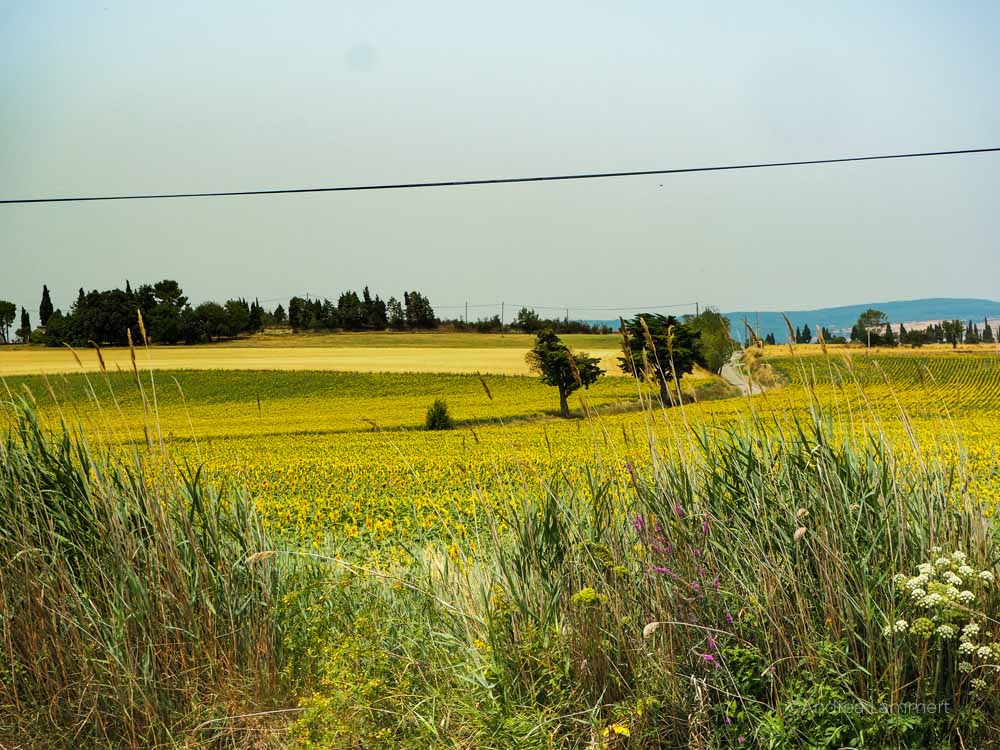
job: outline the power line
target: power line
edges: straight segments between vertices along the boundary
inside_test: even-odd
[[[15,204],[131,200],[249,196],[312,193],[414,189],[578,180],[661,175],[813,165],[853,162],[991,153],[1000,151],[1000,147],[963,149],[790,161],[628,171],[500,178],[475,179],[305,188],[266,189],[233,191],[118,195],[3,199],[0,204]]]

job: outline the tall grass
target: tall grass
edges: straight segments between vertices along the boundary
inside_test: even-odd
[[[249,499],[240,492],[215,489],[195,471],[172,465],[165,455],[151,465],[149,457],[130,452],[98,453],[82,435],[45,431],[30,408],[21,403],[0,450],[0,737],[34,746],[115,746],[148,747],[233,740],[230,723],[216,724],[217,717],[268,708],[282,695],[279,677],[284,637],[281,602],[289,588],[287,571],[257,554],[275,547],[262,528]]]
[[[823,405],[813,402],[797,421],[772,425],[751,408],[743,423],[679,428],[666,446],[652,434],[644,462],[596,459],[579,482],[561,476],[527,476],[503,503],[483,503],[480,521],[459,532],[441,527],[400,541],[408,556],[379,558],[333,539],[321,550],[285,546],[267,537],[246,495],[217,489],[155,448],[105,451],[91,448],[83,434],[45,431],[24,403],[0,448],[1,737],[45,737],[54,745],[257,747],[269,741],[311,748],[673,748],[994,747],[1000,732],[1000,690],[991,663],[963,673],[956,641],[893,630],[913,609],[896,578],[943,553],[958,552],[977,570],[997,575],[996,528],[968,494],[964,467],[937,463],[930,451],[898,450],[880,427],[883,414],[866,415],[873,428],[860,438],[847,436]],[[995,585],[983,585],[969,606],[940,608],[940,617],[980,625],[985,645],[1000,640],[1000,602]],[[299,719],[280,734],[268,733],[266,709]],[[947,708],[932,714],[879,709],[908,702]],[[321,585],[310,562],[328,566]]]
[[[625,482],[595,470],[586,482],[572,483],[556,478],[528,486],[488,520],[457,557],[422,549],[408,569],[395,572],[413,584],[408,592],[359,580],[355,600],[369,603],[344,632],[351,649],[379,643],[369,661],[331,655],[332,674],[357,674],[358,663],[373,665],[381,690],[326,693],[299,724],[303,735],[320,747],[350,747],[348,738],[360,731],[374,743],[386,736],[398,747],[437,746],[584,748],[766,747],[771,748],[882,747],[991,747],[1000,733],[1000,694],[992,666],[965,675],[958,669],[957,642],[883,632],[905,614],[906,598],[892,579],[939,555],[934,548],[961,552],[975,569],[996,572],[995,526],[965,492],[960,471],[928,461],[897,460],[894,446],[878,433],[860,441],[834,437],[834,423],[818,408],[785,431],[751,420],[737,427],[691,433],[694,449],[655,463],[646,473],[627,465]],[[1000,596],[988,585],[969,609],[941,616],[978,623],[992,634],[1000,625]],[[333,713],[364,718],[334,727],[327,719]],[[974,688],[975,677],[987,677],[986,688]]]

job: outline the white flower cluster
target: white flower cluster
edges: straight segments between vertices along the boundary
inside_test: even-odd
[[[904,590],[915,605],[926,610],[950,610],[956,615],[976,600],[976,594],[972,589],[978,584],[989,584],[993,582],[993,575],[991,571],[977,571],[967,563],[967,556],[962,551],[955,551],[948,555],[942,555],[939,548],[932,548],[932,554],[938,555],[934,561],[917,565],[917,575],[910,577],[898,573],[893,579],[897,586]],[[949,622],[953,617],[946,617],[939,619],[935,617],[936,621]]]
[[[936,638],[941,646],[958,638],[957,651],[961,659],[957,668],[965,675],[979,668],[988,667],[1000,673],[1000,642],[981,643],[980,635],[992,640],[993,632],[981,633],[980,616],[969,607],[976,601],[976,588],[994,584],[994,574],[987,570],[978,571],[968,563],[966,554],[958,550],[945,555],[938,546],[930,549],[934,561],[918,565],[914,577],[899,573],[892,578],[896,586],[907,595],[909,607],[916,607],[919,615],[911,622],[899,619],[882,630],[887,637],[897,634],[906,633],[926,639]],[[971,681],[972,689],[982,689],[986,683],[980,677]]]

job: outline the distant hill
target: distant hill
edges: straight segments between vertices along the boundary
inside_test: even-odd
[[[809,310],[769,311],[736,311],[724,313],[729,317],[734,336],[742,340],[744,318],[755,327],[759,324],[759,334],[762,338],[771,332],[780,343],[787,338],[787,328],[782,315],[783,311],[794,327],[808,325],[814,332],[821,326],[825,326],[833,333],[848,334],[861,312],[869,308],[881,310],[893,324],[933,321],[952,319],[981,321],[985,318],[995,319],[1000,318],[1000,302],[986,299],[962,298],[926,298],[914,300],[867,303]]]
[[[766,311],[732,311],[723,313],[730,319],[733,336],[740,341],[744,339],[743,322],[744,318],[755,327],[759,326],[759,336],[764,337],[771,332],[779,343],[787,339],[787,328],[781,313],[787,315],[794,328],[808,324],[813,333],[823,325],[835,334],[848,335],[860,313],[869,308],[875,308],[884,312],[892,324],[937,321],[948,319],[971,320],[980,322],[987,317],[992,321],[1000,319],[1000,302],[986,299],[964,298],[926,298],[915,300],[876,302],[808,310]],[[594,320],[587,322],[607,324],[617,330],[619,324],[617,320]]]

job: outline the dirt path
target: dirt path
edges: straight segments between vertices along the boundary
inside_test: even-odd
[[[742,351],[738,351],[733,353],[729,361],[722,368],[720,375],[726,382],[735,387],[739,388],[744,395],[756,395],[762,393],[763,389],[756,383],[752,383],[745,373],[741,358]]]

